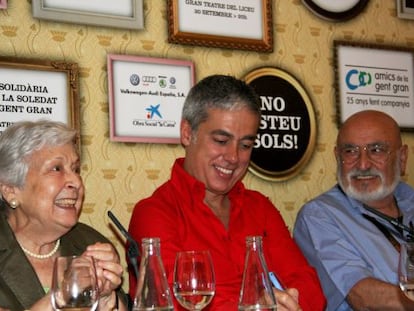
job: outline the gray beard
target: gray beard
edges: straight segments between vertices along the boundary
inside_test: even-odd
[[[337,177],[338,183],[341,187],[344,192],[350,197],[354,199],[365,203],[373,201],[381,200],[393,193],[399,182],[401,178],[400,173],[400,162],[398,158],[394,168],[395,173],[392,184],[388,186],[384,186],[385,179],[383,173],[376,170],[377,169],[372,169],[368,171],[362,172],[358,170],[353,170],[348,173],[345,177],[348,182],[348,186],[344,185],[341,167],[339,161],[337,168]],[[357,175],[358,173],[362,174],[363,173],[367,174],[369,172],[379,176],[381,180],[381,184],[378,188],[374,190],[369,192],[365,192],[358,190],[351,185],[351,177]]]

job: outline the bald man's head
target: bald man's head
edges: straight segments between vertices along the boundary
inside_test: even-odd
[[[339,131],[337,139],[337,145],[341,144],[348,137],[354,137],[358,135],[359,132],[362,135],[368,132],[375,132],[376,139],[383,139],[392,142],[393,145],[397,146],[401,146],[402,143],[399,125],[397,123],[391,116],[382,112],[374,110],[363,110],[365,111],[358,112],[350,116],[342,125]]]
[[[371,205],[379,204],[383,200],[392,199],[394,191],[400,180],[400,176],[404,174],[405,170],[408,153],[406,144],[403,146],[399,127],[396,121],[391,117],[383,112],[371,110],[366,110],[351,115],[342,125],[338,133],[335,154],[337,161],[337,176],[338,182],[347,195],[365,203]]]

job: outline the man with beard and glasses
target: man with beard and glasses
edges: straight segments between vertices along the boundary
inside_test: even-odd
[[[316,268],[328,301],[327,311],[340,310],[414,310],[414,303],[404,296],[398,285],[398,261],[400,244],[410,239],[414,217],[414,189],[400,180],[400,176],[404,175],[408,156],[408,146],[402,144],[399,126],[389,115],[378,111],[367,110],[354,114],[345,121],[339,131],[334,151],[337,163],[337,185],[304,205],[298,214],[294,229],[294,238],[312,266]],[[396,225],[391,224],[391,219]]]

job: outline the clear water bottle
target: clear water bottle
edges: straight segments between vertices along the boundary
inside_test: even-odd
[[[272,288],[268,273],[268,269],[264,258],[262,246],[262,238],[259,236],[248,236],[246,239],[246,251],[245,262],[242,285],[240,295],[238,309],[239,311],[246,310],[265,311],[276,310],[276,299],[274,294]]]
[[[139,271],[136,294],[133,303],[133,311],[154,310],[161,311],[174,310],[171,293],[168,284],[164,268],[160,254],[160,242],[159,238],[142,238],[142,254]]]

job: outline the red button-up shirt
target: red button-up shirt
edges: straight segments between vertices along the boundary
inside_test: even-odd
[[[274,271],[286,287],[293,287],[299,289],[299,301],[303,311],[313,311],[324,310],[325,300],[316,273],[309,265],[292,238],[279,212],[267,198],[258,192],[246,189],[240,181],[229,193],[231,205],[230,219],[228,229],[224,226],[207,205],[203,203],[206,187],[183,170],[183,159],[178,159],[173,167],[171,179],[158,188],[151,197],[144,199],[137,203],[133,212],[129,228],[130,233],[136,241],[141,242],[142,237],[159,237],[161,242],[161,255],[170,285],[172,280],[176,253],[181,250],[209,250],[212,257],[216,279],[216,291],[214,299],[205,310],[222,310],[231,311],[237,308],[243,273],[245,254],[245,237],[250,236],[262,236],[264,253],[269,270]],[[136,285],[135,278],[131,270],[130,275],[130,295],[134,296]],[[175,310],[186,310],[179,306],[174,297]]]

